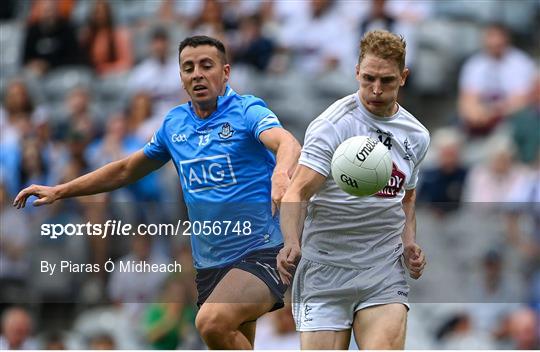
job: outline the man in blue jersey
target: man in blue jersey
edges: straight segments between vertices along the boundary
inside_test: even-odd
[[[299,157],[300,147],[292,135],[282,128],[276,116],[259,97],[237,95],[227,83],[230,72],[223,43],[204,35],[186,38],[179,46],[180,74],[183,86],[191,98],[191,102],[173,108],[165,118],[162,126],[144,148],[124,159],[114,162],[65,184],[50,187],[33,185],[21,191],[14,200],[14,206],[23,208],[29,195],[36,196],[35,206],[51,203],[59,199],[111,191],[135,181],[172,159],[180,178],[192,228],[191,238],[200,308],[196,321],[200,334],[210,348],[221,349],[253,349],[256,319],[267,312],[281,307],[285,286],[278,277],[275,258],[282,245],[282,238],[275,212],[286,189]],[[196,230],[197,225],[210,224],[203,232]]]

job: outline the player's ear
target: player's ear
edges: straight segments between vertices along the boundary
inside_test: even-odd
[[[404,68],[404,69],[401,74],[401,79],[400,86],[404,86],[405,83],[408,76],[410,72],[408,68]]]
[[[230,72],[231,68],[229,64],[225,64],[223,70],[224,68],[224,83],[228,82],[230,76]]]

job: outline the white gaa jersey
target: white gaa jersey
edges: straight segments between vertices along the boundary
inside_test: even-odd
[[[299,163],[327,177],[326,181],[318,193],[313,196],[309,205],[302,238],[302,254],[307,259],[326,264],[360,269],[373,266],[376,261],[393,259],[402,254],[401,237],[405,221],[405,216],[401,203],[406,190],[415,189],[418,177],[418,168],[427,151],[430,139],[428,130],[414,117],[401,106],[393,116],[384,118],[373,115],[362,105],[357,92],[338,100],[309,125]],[[349,195],[340,189],[334,181],[331,174],[331,161],[334,152],[342,142],[353,136],[367,136],[381,141],[390,149],[393,162],[392,176],[387,186],[375,195],[361,198]]]

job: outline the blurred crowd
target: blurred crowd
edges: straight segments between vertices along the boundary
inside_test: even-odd
[[[102,223],[108,219],[122,219],[131,223],[173,223],[186,217],[175,168],[169,164],[129,187],[107,194],[66,200],[44,208],[15,210],[9,205],[19,190],[33,183],[51,185],[67,181],[140,149],[151,137],[169,109],[188,100],[179,80],[177,44],[188,35],[205,34],[224,40],[232,67],[231,86],[240,93],[261,96],[286,127],[302,141],[306,126],[333,101],[357,90],[354,73],[359,41],[365,31],[383,28],[403,35],[407,42],[407,65],[412,72],[399,101],[431,131],[432,143],[420,177],[417,236],[428,254],[429,267],[423,279],[414,283],[407,344],[411,348],[513,348],[534,349],[540,347],[540,50],[540,2],[533,0],[374,0],[352,1],[324,0],[275,1],[205,0],[3,0],[0,14],[0,284],[1,331],[0,348],[189,349],[205,348],[194,328],[196,292],[188,240],[141,236],[117,240],[81,236],[54,240],[39,237],[41,223]],[[40,260],[101,264],[110,259],[166,263],[175,260],[182,263],[183,273],[174,275],[142,273],[64,273],[51,278],[37,270]],[[299,348],[289,306],[260,319],[255,348]],[[448,296],[448,286],[453,291],[468,292],[462,296]]]

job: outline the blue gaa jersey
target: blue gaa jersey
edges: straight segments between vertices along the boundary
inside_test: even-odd
[[[149,143],[143,149],[147,157],[164,161],[172,159],[179,175],[189,216],[189,225],[185,232],[190,234],[195,268],[199,269],[225,266],[251,251],[278,246],[283,242],[278,218],[271,215],[271,177],[275,164],[275,156],[258,139],[262,131],[275,127],[281,127],[280,122],[272,111],[268,109],[264,101],[256,97],[238,95],[228,85],[224,95],[218,98],[216,111],[204,120],[195,115],[191,102],[176,107],[169,112],[160,128]]]

